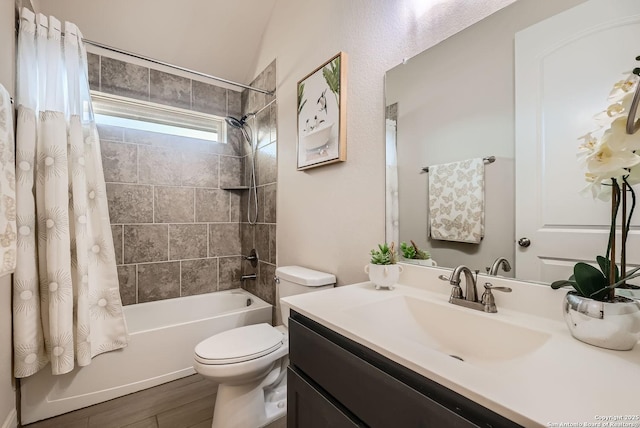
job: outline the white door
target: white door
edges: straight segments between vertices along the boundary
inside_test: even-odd
[[[640,63],[634,60],[640,53],[640,0],[591,0],[583,4],[520,32],[516,37],[516,240],[526,238],[531,242],[527,248],[516,243],[516,277],[547,282],[568,278],[576,261],[593,262],[596,255],[605,255],[608,235],[610,203],[595,201],[589,196],[579,194],[586,185],[584,173],[577,161],[579,137],[596,128],[593,116],[607,107],[607,97],[614,84]],[[640,238],[637,227],[640,223],[640,204],[632,224],[637,228],[630,233],[628,244],[628,265],[640,263]],[[640,188],[635,187],[640,197]]]

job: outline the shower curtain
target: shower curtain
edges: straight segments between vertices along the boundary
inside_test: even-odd
[[[98,354],[126,346],[128,339],[119,290],[97,130],[94,122],[88,85],[86,52],[82,43],[82,35],[75,25],[67,22],[63,27],[57,19],[22,9],[18,42],[17,87],[18,120],[16,129],[17,211],[18,248],[13,297],[14,357],[16,378],[30,376],[50,362],[53,375],[70,372],[76,364],[84,367]]]

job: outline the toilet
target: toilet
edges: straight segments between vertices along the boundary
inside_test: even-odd
[[[232,329],[209,337],[196,345],[194,356],[194,368],[199,374],[219,384],[213,417],[212,428],[259,428],[285,415],[286,411],[286,371],[288,364],[288,326],[289,307],[280,303],[280,312],[283,324],[275,327],[265,323],[250,325]],[[276,269],[276,297],[279,303],[280,298],[334,287],[336,280],[334,275],[298,266],[285,266]]]

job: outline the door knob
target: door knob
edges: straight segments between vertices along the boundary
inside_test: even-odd
[[[522,247],[529,247],[531,243],[531,242],[528,238],[524,237],[518,240],[518,245]]]

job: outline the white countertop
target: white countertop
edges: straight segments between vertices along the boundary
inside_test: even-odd
[[[440,274],[450,275],[450,271],[416,266],[404,265],[404,271],[395,290],[376,290],[372,283],[367,282],[284,298],[283,301],[296,311],[418,373],[524,426],[589,426],[607,426],[640,426],[640,344],[630,351],[611,351],[589,345],[572,338],[562,318],[561,303],[564,291],[551,289],[546,286],[491,277],[489,281],[496,285],[505,285],[514,289],[508,294],[494,292],[498,314],[489,314],[447,303],[451,285],[436,278]],[[549,335],[548,339],[535,351],[509,359],[482,362],[460,361],[417,342],[375,327],[353,315],[352,308],[388,299],[396,296],[404,296],[425,300],[437,305],[444,305],[454,311],[472,312],[479,317],[488,317]],[[444,324],[438,327],[455,335],[466,325],[454,323],[448,325]],[[618,419],[615,423],[628,423],[631,425],[612,425],[613,418],[624,418],[627,415],[632,419]],[[461,314],[461,318],[469,320],[468,316]],[[483,284],[487,276],[477,282]]]

